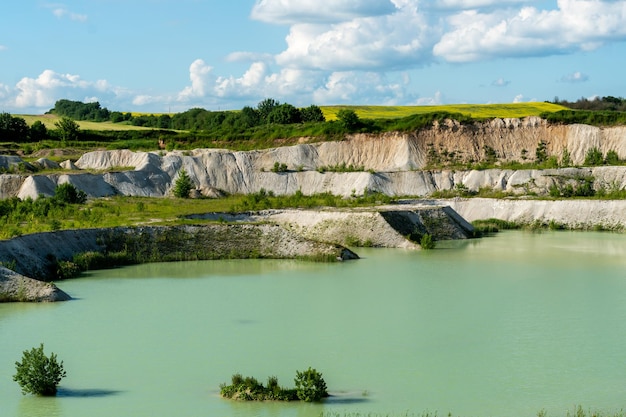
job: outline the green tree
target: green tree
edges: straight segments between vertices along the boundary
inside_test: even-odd
[[[8,113],[4,112],[0,114],[0,136],[3,141],[8,141],[23,142],[28,140],[29,134],[29,129],[24,119],[20,117],[14,117]]]
[[[560,164],[561,167],[567,167],[572,166],[572,161],[571,156],[567,148],[564,148],[563,150],[561,159]]]
[[[257,110],[261,121],[265,123],[269,123],[268,118],[270,114],[274,109],[274,108],[279,106],[280,102],[271,98],[267,98],[260,102],[257,106]]]
[[[31,141],[40,141],[46,139],[48,136],[48,131],[45,125],[40,120],[36,120],[30,127],[30,137]]]
[[[537,164],[541,164],[547,161],[548,158],[547,153],[547,149],[546,151],[547,144],[543,140],[538,143],[535,153],[535,161]]]
[[[269,115],[267,117],[267,123],[283,124],[287,124],[300,123],[302,119],[300,112],[297,108],[290,104],[284,103],[273,108]]]
[[[173,191],[174,196],[178,198],[189,198],[190,192],[194,186],[190,178],[185,169],[181,169],[178,177],[175,183]]]
[[[79,190],[73,185],[69,183],[65,183],[58,185],[55,189],[54,199],[61,203],[72,204],[82,204],[86,202],[87,196],[85,192],[81,190]]]
[[[307,402],[319,401],[323,398],[328,397],[327,387],[321,373],[309,367],[308,370],[302,371],[296,371],[295,383],[297,396],[301,400]]]
[[[68,117],[63,117],[58,121],[54,123],[57,128],[60,139],[64,142],[77,140],[79,133],[79,125],[75,121]]]
[[[361,122],[358,116],[354,110],[348,109],[341,109],[337,114],[337,118],[344,128],[350,131],[356,130],[361,124]]]
[[[302,122],[324,122],[325,118],[321,108],[315,105],[311,105],[311,106],[301,109]]]
[[[63,367],[63,361],[58,362],[55,354],[52,352],[48,358],[44,353],[44,346],[42,342],[39,348],[33,348],[29,351],[23,351],[22,362],[16,362],[16,373],[13,378],[20,386],[24,395],[29,393],[42,396],[54,396],[57,392],[57,387],[62,378],[66,377],[66,373]]]

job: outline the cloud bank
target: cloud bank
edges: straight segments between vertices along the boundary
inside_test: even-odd
[[[76,75],[60,74],[48,69],[35,78],[25,77],[14,86],[0,85],[0,107],[23,108],[43,108],[51,106],[57,98],[103,97],[117,103],[139,106],[174,105],[184,108],[192,106],[210,106],[217,103],[237,108],[254,103],[265,97],[273,97],[299,105],[341,103],[411,104],[429,102],[439,103],[443,98],[439,86],[433,86],[433,97],[424,97],[415,89],[407,72],[448,63],[453,65],[527,57],[542,57],[592,51],[605,45],[626,41],[626,0],[559,0],[553,3],[525,0],[257,0],[250,13],[251,19],[268,24],[287,26],[286,47],[276,54],[242,51],[234,51],[224,58],[230,62],[249,62],[249,67],[239,75],[217,74],[213,65],[199,58],[189,64],[189,84],[180,91],[154,95],[113,86],[103,80],[87,81]],[[60,6],[53,9],[54,16],[80,21],[88,18]],[[590,77],[577,71],[561,78],[561,82],[585,82]],[[491,86],[506,88],[512,81],[507,73],[491,82]],[[511,100],[521,101],[524,96],[518,95]]]

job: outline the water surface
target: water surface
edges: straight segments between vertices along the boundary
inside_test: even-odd
[[[533,416],[543,408],[551,415],[562,415],[577,405],[610,412],[624,408],[626,395],[626,235],[585,232],[502,233],[495,237],[443,245],[433,252],[386,249],[357,249],[364,259],[334,264],[268,260],[195,262],[152,264],[94,272],[83,278],[59,283],[76,300],[54,304],[0,304],[0,415],[5,416],[318,416],[322,413],[397,415],[427,411],[464,416]],[[277,375],[280,385],[293,386],[294,372],[311,366],[322,372],[333,396],[322,404],[280,403],[238,403],[218,398],[219,385],[238,372],[265,381],[268,376]],[[56,398],[22,397],[19,386],[11,379],[22,351],[42,343],[64,361],[67,374]]]

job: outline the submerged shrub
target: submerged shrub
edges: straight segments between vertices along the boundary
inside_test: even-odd
[[[44,396],[52,396],[56,395],[58,384],[66,375],[63,365],[63,361],[58,362],[55,354],[52,352],[48,358],[43,352],[44,346],[42,343],[39,348],[33,348],[29,351],[24,351],[21,363],[16,361],[16,373],[12,378],[20,385],[23,394],[32,394]]]
[[[328,396],[326,384],[321,373],[309,367],[307,370],[301,372],[297,370],[295,381],[297,397],[301,400],[307,402],[319,401]]]

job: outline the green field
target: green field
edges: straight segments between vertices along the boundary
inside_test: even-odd
[[[354,110],[360,118],[369,119],[398,118],[404,117],[416,114],[439,112],[458,113],[467,114],[474,118],[520,118],[530,116],[537,116],[544,112],[556,112],[562,110],[567,110],[567,108],[559,105],[543,102],[533,102],[531,103],[489,104],[462,104],[431,106],[357,106],[353,105],[339,106],[320,106],[327,120],[335,120],[338,112],[343,109],[347,109]]]

